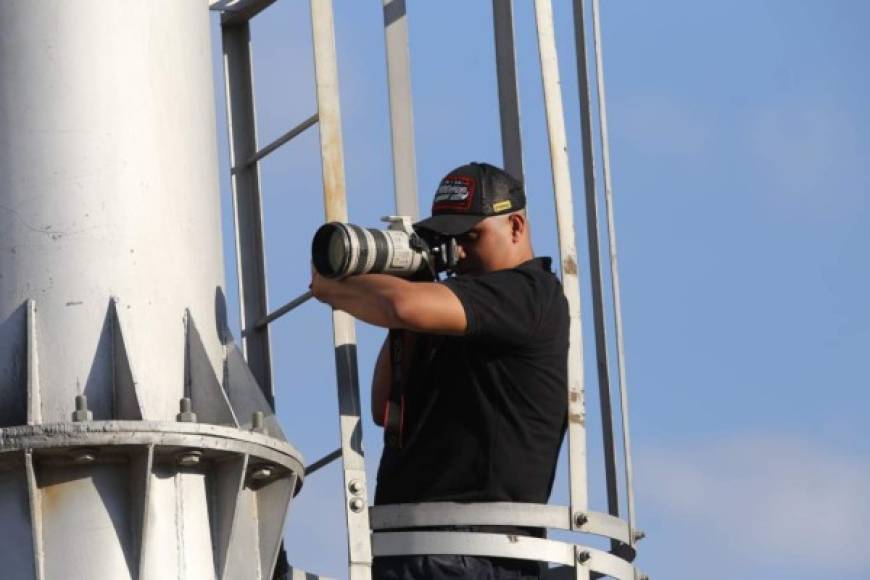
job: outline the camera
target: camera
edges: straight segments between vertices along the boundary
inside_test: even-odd
[[[320,227],[315,234],[312,243],[312,260],[317,272],[330,279],[369,273],[382,273],[406,278],[427,276],[434,280],[441,272],[454,273],[459,257],[456,239],[423,229],[415,229],[409,216],[387,216],[381,219],[389,224],[386,230],[364,228],[356,225],[337,222],[330,222]]]

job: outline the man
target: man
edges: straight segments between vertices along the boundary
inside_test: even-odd
[[[417,282],[380,274],[355,276],[336,281],[315,275],[311,286],[316,298],[369,323],[402,332],[401,349],[391,349],[388,338],[377,360],[372,387],[372,411],[376,424],[387,426],[388,435],[378,474],[376,504],[446,501],[465,502],[496,501],[546,503],[551,490],[559,448],[565,431],[567,408],[568,305],[557,277],[550,271],[550,259],[533,257],[523,185],[493,165],[474,163],[453,170],[441,182],[434,198],[432,216],[414,226],[457,239],[459,247],[458,275],[441,282]],[[455,556],[410,556],[376,559],[373,573],[377,579],[456,578],[539,578],[540,563],[510,559]],[[464,530],[538,535],[535,529],[468,527]],[[398,366],[391,352],[402,353]]]

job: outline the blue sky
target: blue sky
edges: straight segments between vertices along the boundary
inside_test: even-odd
[[[638,564],[653,577],[671,580],[868,578],[870,567],[866,522],[870,519],[870,364],[870,266],[866,254],[870,242],[868,70],[870,5],[859,0],[704,3],[673,0],[665,3],[604,3],[602,20],[639,525],[647,532]],[[440,175],[469,159],[501,163],[490,2],[409,2],[418,182],[421,207],[426,209]],[[370,227],[394,208],[381,3],[337,1],[335,7],[350,220]],[[279,416],[289,438],[311,461],[339,445],[329,309],[312,301],[273,325],[273,352]],[[312,129],[262,163],[270,303],[275,308],[307,289],[310,236],[323,219],[317,133]],[[261,145],[315,112],[308,3],[284,1],[253,20],[254,60]],[[555,224],[532,2],[516,2],[515,10],[526,176],[537,253],[556,254]],[[342,578],[347,575],[340,472],[335,464],[311,476],[292,507],[287,526],[288,550],[296,566]],[[556,0],[557,34],[575,196],[581,191],[579,120],[570,3]],[[587,356],[592,508],[605,512],[592,351]],[[236,300],[222,85],[216,84],[229,299]],[[358,324],[360,374],[366,410],[368,379],[384,331]],[[380,432],[365,416],[364,433],[372,484],[380,448]],[[566,504],[565,475],[561,468],[553,502]],[[589,291],[583,297],[587,349],[591,348]],[[576,197],[579,248],[585,248],[581,199]]]

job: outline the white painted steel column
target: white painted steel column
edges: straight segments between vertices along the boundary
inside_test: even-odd
[[[493,17],[500,117],[500,127],[504,169],[511,175],[520,180],[524,179],[519,101],[517,79],[513,18],[513,0],[493,0]]]
[[[333,309],[333,320],[342,458],[343,466],[346,522],[348,533],[350,580],[370,580],[372,555],[366,489],[366,478],[362,440],[361,409],[359,391],[354,318],[342,311]],[[311,0],[311,10],[320,137],[325,215],[327,221],[347,221],[347,210],[339,95],[338,75],[332,0]]]
[[[40,362],[43,421],[67,420],[75,394],[85,393],[96,418],[109,416],[111,399],[102,387],[109,384],[111,368],[98,358],[100,337],[111,296],[119,296],[123,313],[132,327],[129,348],[137,353],[139,381],[151,387],[141,393],[151,417],[175,417],[181,395],[184,358],[181,336],[185,308],[190,308],[200,327],[214,371],[221,372],[222,346],[215,311],[223,305],[224,270],[222,257],[208,12],[196,3],[85,0],[80,2],[11,0],[0,3],[0,30],[3,40],[0,75],[4,96],[0,106],[0,319],[21,314],[20,306],[30,297],[37,301],[41,347],[46,354]],[[0,351],[7,355],[16,345],[4,326]]]
[[[587,239],[589,250],[590,287],[591,292],[597,375],[601,412],[606,494],[609,514],[619,516],[619,491],[616,462],[617,454],[614,435],[609,356],[605,316],[604,293],[600,255],[598,202],[597,197],[595,159],[595,141],[593,135],[593,118],[585,30],[584,0],[574,0],[573,5],[576,59],[577,63],[582,147],[586,209]]]
[[[274,394],[271,359],[270,331],[268,326],[252,329],[253,325],[268,314],[268,299],[259,162],[247,162],[257,153],[257,137],[253,71],[249,22],[243,20],[230,23],[223,22],[221,30],[227,110],[227,124],[233,198],[235,240],[241,329],[250,329],[242,338],[245,357],[265,395],[274,406]]]
[[[570,306],[570,335],[568,381],[568,428],[570,471],[570,491],[572,522],[576,528],[581,527],[575,520],[577,514],[585,514],[588,510],[587,470],[585,420],[585,396],[578,261],[576,248],[568,154],[551,3],[550,0],[536,0],[535,5],[539,48],[556,206],[563,288]],[[581,565],[577,565],[577,578],[588,577],[588,571]]]
[[[416,220],[419,215],[419,205],[417,193],[417,182],[411,82],[410,56],[408,42],[408,23],[405,0],[384,0],[384,23],[389,92],[390,116],[396,207],[397,215],[404,215]]]
[[[600,133],[607,219],[608,241],[611,271],[611,283],[617,351],[622,423],[627,499],[627,517],[632,535],[632,544],[634,543],[635,517],[632,462],[629,425],[629,415],[623,334],[619,277],[614,215],[609,143],[607,121],[603,63],[603,55],[600,26],[600,0],[592,0],[593,18],[593,36],[595,49]]]

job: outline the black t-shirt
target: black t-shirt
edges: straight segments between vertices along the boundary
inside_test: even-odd
[[[431,501],[505,501],[546,503],[551,491],[559,448],[565,431],[567,410],[567,358],[569,335],[569,310],[560,282],[550,270],[550,258],[536,258],[515,268],[448,279],[443,283],[456,294],[464,308],[468,323],[465,336],[423,335],[404,386],[403,447],[385,446],[378,473],[376,500],[377,504]]]

